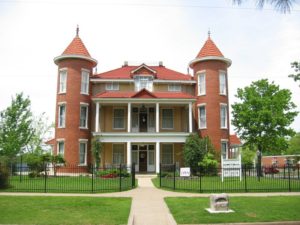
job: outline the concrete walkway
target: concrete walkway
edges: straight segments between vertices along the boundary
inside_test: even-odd
[[[158,189],[153,186],[151,179],[156,175],[137,175],[138,183],[138,187],[132,190],[121,192],[98,194],[75,194],[53,193],[26,193],[4,192],[0,193],[0,195],[27,196],[77,196],[100,197],[129,197],[133,198],[130,214],[128,222],[128,225],[177,225],[167,206],[163,199],[166,197],[209,197],[211,194],[188,193],[178,192],[174,192]],[[287,196],[296,195],[300,196],[300,192],[291,192],[287,193],[234,193],[228,195],[230,196]],[[299,222],[292,222],[290,223],[256,223],[259,224],[300,224]]]

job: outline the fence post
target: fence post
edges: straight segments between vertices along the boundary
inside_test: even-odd
[[[135,186],[135,163],[132,163],[131,168],[132,183],[132,188],[136,187]]]
[[[244,165],[244,178],[245,192],[248,192],[247,185],[247,165]]]
[[[300,164],[298,164],[297,166],[297,170],[298,174],[297,172],[298,176],[298,179],[300,179],[299,174],[300,176],[299,172]]]
[[[19,171],[20,173],[19,176],[20,174],[19,181],[22,182],[22,163],[23,165],[22,158],[22,154],[20,157],[21,161],[20,159],[21,163],[20,161]]]
[[[162,176],[161,171],[161,162],[159,165],[159,180],[160,188],[162,186],[161,183],[161,174]]]
[[[288,164],[288,179],[289,183],[288,181],[289,187],[289,192],[291,192],[291,186],[290,173],[290,164]]]
[[[199,174],[199,192],[202,193],[202,181],[201,174],[201,170],[200,166],[198,166]]]
[[[174,168],[173,175],[173,188],[175,191],[176,185],[175,187],[176,183],[175,185],[176,181],[175,177],[176,173],[176,165],[174,162],[173,170]]]
[[[44,161],[44,174],[45,172],[44,177],[44,191],[46,194],[47,190],[47,165]]]
[[[120,182],[119,186],[119,190],[122,191],[122,181],[121,176],[122,170],[122,166],[120,163],[119,170],[119,182]]]
[[[94,172],[95,169],[93,164],[91,165],[92,173],[92,193],[94,193],[94,174],[95,170]]]

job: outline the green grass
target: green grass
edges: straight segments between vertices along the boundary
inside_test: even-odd
[[[284,192],[289,191],[289,187],[293,191],[300,191],[300,179],[291,179],[291,180],[280,178],[264,177],[260,178],[260,182],[256,177],[247,177],[246,181],[244,178],[240,182],[239,178],[225,178],[223,183],[220,177],[216,176],[209,177],[202,177],[201,180],[197,177],[193,178],[176,178],[175,185],[175,191],[201,192],[224,192],[222,191],[231,192],[280,192],[280,191]],[[174,185],[174,181],[172,177],[166,177],[162,179],[162,187],[166,189],[173,190]],[[159,187],[159,178],[153,178],[153,184],[157,187]]]
[[[278,196],[274,197],[229,197],[229,208],[235,211],[234,213],[222,214],[211,214],[206,211],[205,208],[209,208],[209,198],[174,198],[170,197],[165,199],[168,206],[175,219],[178,224],[188,224],[211,223],[217,223],[252,222],[261,222],[284,221],[300,221],[300,196]]]
[[[37,196],[33,197],[23,196],[0,196],[0,224],[127,224],[131,203],[131,198],[109,198],[87,197],[45,197]]]
[[[45,177],[31,178],[27,176],[22,176],[20,181],[20,176],[13,176],[9,178],[11,187],[0,191],[10,191],[39,192],[45,192],[45,186],[46,188],[46,192],[58,192],[73,193],[84,192],[89,193],[110,192],[115,191],[126,190],[131,189],[131,177],[126,177],[122,178],[121,189],[120,188],[120,178],[100,178],[98,177],[93,179],[87,176],[65,177],[60,176],[54,177],[48,177],[45,184]]]

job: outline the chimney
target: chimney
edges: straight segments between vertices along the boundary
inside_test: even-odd
[[[159,66],[162,67],[163,67],[163,62],[161,61],[159,61]]]
[[[128,61],[124,61],[123,67],[129,66],[128,65]]]

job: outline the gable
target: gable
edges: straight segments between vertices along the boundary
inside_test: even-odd
[[[132,96],[132,98],[156,98],[156,96],[152,93],[146,90],[147,89],[143,89],[141,90]]]
[[[142,65],[135,69],[131,71],[131,74],[134,75],[150,75],[155,76],[156,72],[154,69],[152,69],[146,65],[144,64],[142,64]]]

